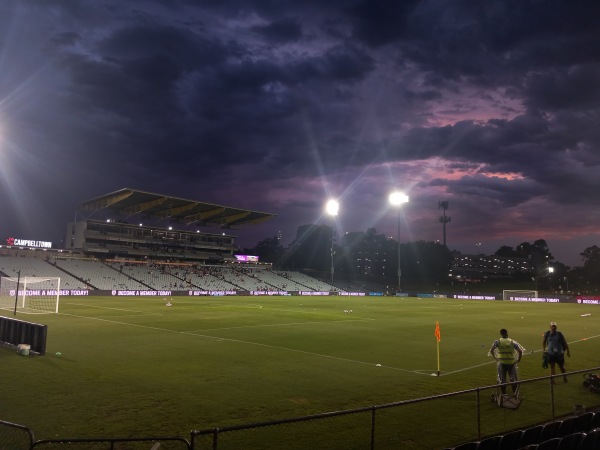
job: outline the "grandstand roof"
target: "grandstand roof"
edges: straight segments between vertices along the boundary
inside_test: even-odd
[[[174,222],[181,222],[187,225],[216,225],[226,228],[232,228],[241,225],[256,224],[274,218],[275,214],[261,212],[212,204],[160,194],[146,192],[128,188],[124,188],[117,191],[83,202],[76,208],[79,213],[87,213],[92,216],[100,212],[105,216],[110,213],[128,217],[134,215],[155,219],[167,219]]]

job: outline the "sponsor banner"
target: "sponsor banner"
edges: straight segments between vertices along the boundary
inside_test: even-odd
[[[191,290],[187,292],[189,296],[219,296],[238,295],[238,292],[234,290],[217,290],[213,291],[195,290]]]
[[[249,295],[265,295],[269,296],[276,295],[287,296],[292,295],[287,291],[249,291]]]
[[[509,299],[510,301],[525,302],[529,302],[550,303],[559,303],[562,301],[558,298],[550,298],[540,297],[536,298],[528,297],[510,296]]]
[[[172,295],[172,291],[168,290],[160,290],[156,291],[150,290],[112,290],[111,293],[112,296],[168,296]]]
[[[30,247],[35,248],[43,248],[47,249],[52,248],[52,242],[35,240],[31,240],[11,237],[6,239],[6,244],[10,246]]]
[[[19,290],[18,295],[19,297],[38,296],[55,296],[57,295],[57,290],[50,290],[52,289],[44,290]],[[87,290],[67,289],[63,290],[62,289],[58,291],[59,296],[89,296],[91,291]],[[12,288],[9,292],[9,296],[16,296],[16,291]]]
[[[337,293],[338,292],[320,291],[299,291],[298,294],[302,296],[323,296],[336,295]]]
[[[338,292],[338,295],[341,296],[366,296],[366,294],[363,292]],[[383,293],[379,293],[371,292],[367,295],[371,296],[383,295],[381,294]]]
[[[577,297],[577,302],[578,304],[589,305],[600,305],[600,296],[580,296],[582,297]]]
[[[496,297],[492,295],[466,295],[456,294],[451,298],[459,299],[463,299],[482,300],[496,300]]]

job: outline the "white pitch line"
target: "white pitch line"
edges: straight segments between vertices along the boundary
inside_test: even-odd
[[[154,313],[149,313],[142,311],[130,310],[126,309],[109,307],[93,305],[86,304],[70,303],[68,304],[70,305],[83,306],[91,308],[103,309],[128,312],[136,313],[141,315],[156,314]],[[68,315],[70,314],[66,314],[64,315]],[[83,317],[85,316],[80,316]]]
[[[288,323],[271,324],[251,325],[245,326],[227,327],[207,329],[191,330],[188,332],[193,333],[207,331],[215,331],[237,329],[249,328],[270,327],[282,327],[299,325],[318,324],[330,324],[335,323],[354,322],[358,322],[368,320],[375,320],[373,319],[349,319],[347,320],[324,321],[310,322]]]
[[[375,363],[355,360],[333,356],[284,347],[248,341],[244,341],[235,339],[212,336],[185,331],[178,331],[164,328],[152,327],[145,325],[133,324],[125,322],[98,318],[65,313],[60,313],[67,316],[82,318],[123,325],[172,333],[182,334],[210,339],[220,341],[225,341],[244,344],[251,345],[303,354],[317,357],[330,359],[364,365],[373,366],[377,366]],[[383,365],[378,366],[380,367],[390,369],[392,370],[423,375],[423,374],[416,371]]]

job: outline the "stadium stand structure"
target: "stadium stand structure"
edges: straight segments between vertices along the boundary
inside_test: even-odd
[[[55,264],[66,272],[84,281],[94,289],[105,290],[121,289],[126,290],[142,289],[141,290],[149,289],[149,286],[121,272],[110,265],[98,260],[72,259],[56,259]]]
[[[174,291],[195,290],[218,291],[297,291],[342,292],[346,290],[297,272],[273,271],[271,265],[256,261],[240,262],[236,256],[238,249],[235,243],[236,236],[222,231],[271,219],[276,215],[267,213],[212,204],[125,188],[81,203],[76,210],[76,220],[67,225],[65,249],[46,251],[23,248],[2,249],[0,271],[5,276],[15,276],[20,270],[21,276],[52,276],[61,278],[61,289],[99,291],[132,290],[167,290]],[[220,227],[220,233],[210,232],[199,229],[206,226]]]
[[[234,254],[237,249],[234,236],[221,231],[258,223],[274,218],[274,214],[229,207],[125,188],[82,203],[76,208],[76,217],[81,216],[86,219],[67,224],[66,249],[104,258],[124,257],[134,259],[191,261],[196,262],[213,263],[232,262],[236,260]],[[220,227],[220,233],[210,233],[199,229],[203,227]],[[132,216],[137,223],[130,223]],[[180,229],[173,229],[175,225]]]
[[[57,277],[61,279],[61,288],[66,289],[85,289],[88,287],[82,279],[78,279],[67,272],[64,271],[45,260],[33,257],[36,252],[30,252],[32,256],[28,257],[4,255],[0,256],[0,272],[2,276],[15,277],[19,274],[23,277]]]

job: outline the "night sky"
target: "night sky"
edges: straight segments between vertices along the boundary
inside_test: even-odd
[[[372,0],[143,0],[1,0],[0,5],[0,240],[9,236],[50,241],[61,248],[66,227],[79,203],[126,187],[183,198],[277,214],[275,220],[233,231],[247,248],[281,231],[284,246],[291,242],[299,225],[311,223],[332,224],[323,207],[330,196],[341,201],[335,225],[338,234],[372,228],[396,239],[398,214],[388,203],[388,194],[398,187],[411,197],[401,210],[401,241],[442,240],[439,201],[449,201],[447,239],[450,250],[492,253],[502,246],[544,239],[557,260],[573,266],[582,264],[579,254],[590,245],[600,245],[600,5],[599,1],[525,0]]]

